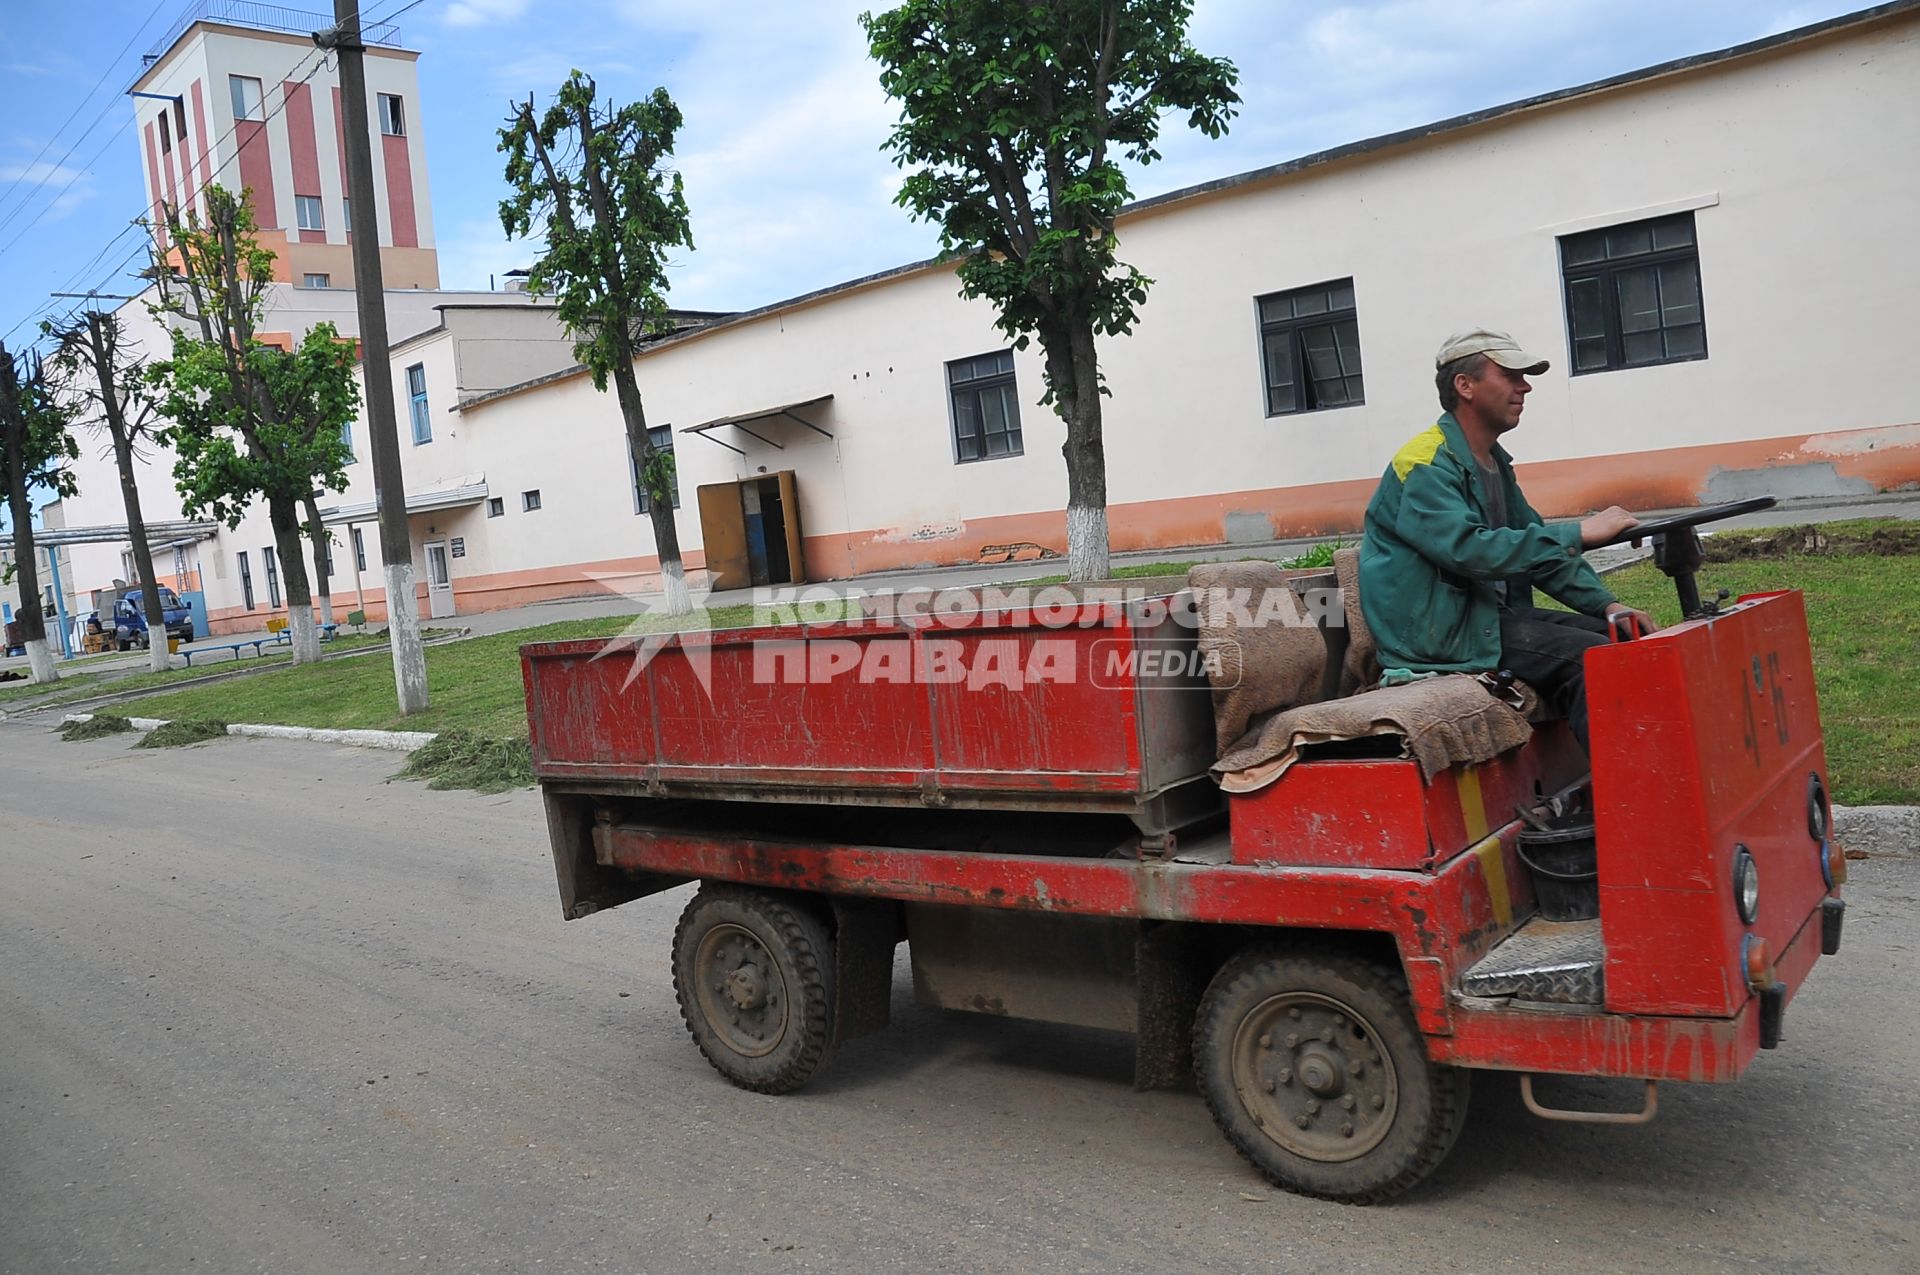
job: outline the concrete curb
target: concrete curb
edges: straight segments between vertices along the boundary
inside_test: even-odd
[[[438,737],[433,732],[397,732],[363,729],[308,728],[265,724],[229,724],[226,733],[230,736],[287,739],[402,752],[411,752]],[[128,719],[136,730],[146,732],[167,724],[165,719],[132,717]],[[90,713],[71,713],[62,717],[62,724],[89,721],[94,715]]]
[[[1834,821],[1833,836],[1847,851],[1863,852],[1873,858],[1920,858],[1920,806],[1874,806],[1848,807],[1835,804],[1833,808]]]

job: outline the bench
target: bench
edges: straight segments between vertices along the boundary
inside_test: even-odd
[[[203,646],[196,650],[182,648],[179,652],[190,669],[194,655],[204,656],[217,652],[232,651],[236,661],[240,658],[243,649],[250,646],[255,650],[256,656],[262,655],[266,644],[291,645],[291,635],[285,619],[272,619],[267,622],[268,633],[264,637],[243,639],[228,643],[211,646]],[[340,626],[335,623],[324,623],[317,626],[320,630],[322,641],[329,640],[335,636]]]

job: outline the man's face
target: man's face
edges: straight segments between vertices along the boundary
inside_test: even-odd
[[[1460,398],[1460,409],[1471,413],[1497,434],[1507,432],[1517,426],[1524,408],[1524,398],[1532,389],[1524,373],[1505,368],[1489,359],[1485,363],[1478,378],[1455,377],[1455,386]]]

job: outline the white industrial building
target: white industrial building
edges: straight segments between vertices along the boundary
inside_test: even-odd
[[[1785,496],[1863,494],[1920,483],[1920,384],[1907,371],[1920,264],[1920,1],[1904,0],[1784,35],[1337,149],[1141,202],[1119,220],[1120,256],[1156,281],[1134,335],[1102,341],[1112,542],[1117,551],[1228,544],[1353,529],[1387,457],[1435,416],[1432,353],[1448,331],[1489,324],[1554,357],[1511,444],[1532,502],[1550,517],[1613,503],[1656,509],[1768,491]],[[974,561],[993,547],[1031,543],[1064,551],[1064,425],[1041,406],[1040,351],[1011,352],[985,304],[960,300],[951,266],[923,262],[739,315],[698,316],[637,359],[650,420],[678,460],[681,540],[689,567],[713,566],[722,586]],[[595,392],[547,307],[521,293],[452,294],[394,291],[393,383],[425,615],[647,585],[657,566],[614,396]],[[190,557],[216,630],[258,628],[278,607],[261,555],[273,542],[263,511],[194,545]],[[322,502],[338,532],[332,595],[381,614],[370,458],[361,446],[348,489]],[[321,312],[351,332],[351,293],[290,280],[270,325],[295,333]],[[68,525],[119,522],[117,483],[89,449],[81,497],[65,502]],[[74,546],[73,571],[94,586],[124,571],[117,546]],[[150,518],[180,516],[163,456],[141,482]],[[430,245],[424,169],[412,169],[419,244]]]

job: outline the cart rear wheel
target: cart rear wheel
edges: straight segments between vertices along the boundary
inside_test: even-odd
[[[803,1086],[828,1060],[832,1047],[834,953],[832,936],[822,918],[789,896],[740,886],[705,883],[682,914],[673,943],[673,979],[682,1017],[697,1046],[717,1070],[738,1086],[762,1093],[783,1094]]]
[[[1196,1017],[1194,1051],[1199,1086],[1224,1134],[1244,1156],[1279,1186],[1306,1195],[1360,1204],[1383,1201],[1410,1188],[1432,1172],[1449,1152],[1464,1123],[1469,1093],[1468,1072],[1429,1062],[1400,973],[1378,963],[1343,954],[1269,949],[1246,953],[1229,962],[1212,980]]]

